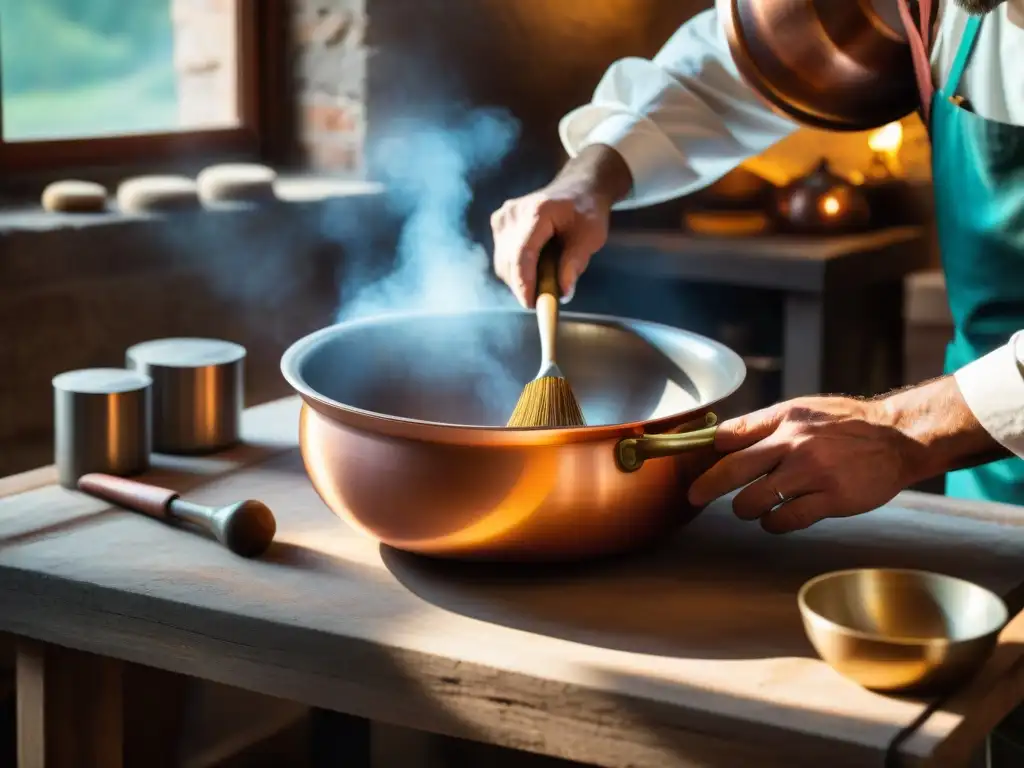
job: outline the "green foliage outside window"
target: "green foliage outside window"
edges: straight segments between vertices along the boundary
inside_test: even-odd
[[[0,0],[0,59],[2,74],[4,133],[6,140],[60,138],[172,130],[178,125],[170,0]]]

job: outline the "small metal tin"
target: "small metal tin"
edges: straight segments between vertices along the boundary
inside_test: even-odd
[[[244,347],[228,341],[200,338],[168,338],[139,343],[126,351],[126,367],[144,374],[152,378],[153,418],[153,450],[158,453],[175,454],[200,454],[224,449],[237,443],[240,438],[240,426],[244,396],[244,366],[246,351]]]
[[[114,368],[96,368],[66,372],[53,378],[54,401],[55,459],[60,485],[75,489],[78,477],[91,471],[123,476],[138,474],[148,469],[151,446],[151,379],[140,372]]]

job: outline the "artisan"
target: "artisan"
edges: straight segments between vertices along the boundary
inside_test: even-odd
[[[824,518],[856,515],[878,508],[913,483],[948,472],[946,493],[951,496],[1024,504],[1024,331],[1024,225],[1024,0],[937,0],[938,19],[930,54],[918,45],[913,58],[931,141],[936,224],[955,332],[946,357],[944,377],[877,398],[803,397],[721,424],[715,444],[726,455],[691,486],[689,500],[699,507],[735,489],[734,514],[776,534],[802,529]],[[495,270],[525,307],[533,304],[537,252],[555,234],[565,243],[559,282],[568,298],[590,258],[606,242],[610,209],[652,205],[699,190],[797,129],[796,124],[770,110],[739,77],[714,10],[708,10],[686,22],[652,60],[626,59],[611,65],[590,102],[562,119],[560,134],[571,159],[552,182],[539,191],[505,203],[492,217]],[[996,736],[1009,751],[1005,765],[1024,765],[1024,720],[1019,709],[997,729]],[[904,19],[911,17],[907,0],[895,0]],[[907,35],[923,37],[907,23]]]
[[[802,529],[823,518],[856,515],[878,507],[915,482],[947,472],[947,495],[1024,504],[1024,332],[1024,277],[1024,0],[937,0],[937,22],[930,57],[921,45],[914,58],[931,140],[937,229],[955,333],[947,352],[945,377],[874,399],[807,396],[721,424],[716,447],[728,454],[693,484],[689,500],[699,506],[741,487],[732,505],[736,514],[777,534]],[[629,58],[611,65],[590,102],[562,119],[560,135],[571,158],[554,180],[540,191],[507,202],[492,216],[495,270],[525,306],[532,306],[536,258],[541,247],[555,234],[565,243],[559,282],[569,298],[591,255],[606,243],[610,209],[652,205],[702,188],[797,129],[797,124],[769,109],[739,77],[714,9],[686,22],[652,60]],[[892,0],[909,19],[908,0]]]

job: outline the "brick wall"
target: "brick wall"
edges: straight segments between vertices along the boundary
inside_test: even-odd
[[[297,138],[299,152],[308,166],[316,170],[362,172],[363,148],[365,136],[365,89],[367,54],[364,44],[366,21],[365,0],[293,0],[294,69],[298,115]]]
[[[363,155],[366,51],[363,43],[366,21],[365,0],[288,0],[293,45],[290,54],[296,105],[281,104],[281,109],[296,109],[296,159],[312,169],[360,175]],[[184,127],[228,126],[235,121],[237,0],[172,0],[172,11],[175,33],[175,64],[177,69],[180,119]],[[264,0],[239,0],[243,3],[256,3]]]

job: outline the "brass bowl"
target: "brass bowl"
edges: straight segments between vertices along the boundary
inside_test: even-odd
[[[868,689],[892,693],[924,693],[953,688],[974,673],[986,661],[1010,615],[1002,598],[976,584],[937,573],[898,569],[851,569],[824,574],[805,583],[798,594],[798,602],[805,630],[819,656],[837,671]]]

